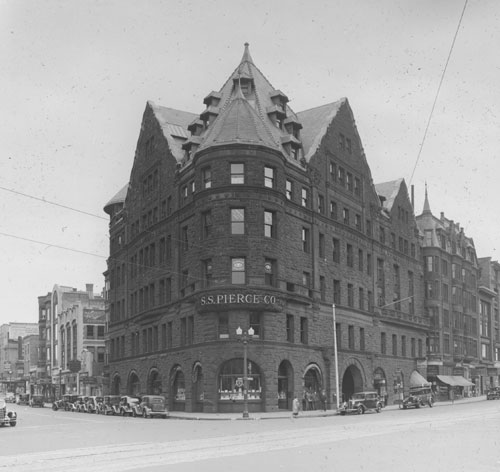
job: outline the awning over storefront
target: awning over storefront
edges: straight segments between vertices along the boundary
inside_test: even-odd
[[[451,386],[457,386],[464,387],[473,386],[474,384],[463,377],[461,376],[451,376],[437,375],[437,378],[442,382]]]
[[[429,386],[432,384],[426,380],[419,372],[415,370],[411,373],[409,381],[410,385],[410,388],[418,387]]]

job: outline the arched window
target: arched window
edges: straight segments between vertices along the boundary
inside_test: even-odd
[[[219,377],[219,400],[243,400],[244,370],[243,359],[233,359],[226,362],[222,367]],[[248,377],[248,399],[261,399],[261,378],[258,367],[254,362],[248,361],[247,369]]]

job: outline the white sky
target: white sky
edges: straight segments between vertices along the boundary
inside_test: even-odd
[[[128,181],[146,101],[199,114],[204,108],[202,100],[212,89],[218,91],[240,60],[247,40],[253,60],[271,83],[290,97],[290,106],[297,112],[347,97],[350,102],[375,183],[402,178],[415,186],[416,214],[422,211],[425,181],[433,213],[458,221],[473,239],[479,256],[498,259],[497,242],[500,232],[500,221],[497,216],[500,133],[500,54],[500,2],[496,0],[469,0],[413,181],[409,182],[465,0],[251,0],[157,1],[0,0],[0,186],[101,216],[106,202]],[[101,291],[108,247],[108,221],[0,190],[0,296],[2,300],[0,323],[15,321],[38,322],[37,296],[48,293],[56,283],[84,289],[86,283],[94,283],[96,293]],[[98,257],[60,249],[56,245],[102,256]],[[42,245],[10,236],[41,241]]]

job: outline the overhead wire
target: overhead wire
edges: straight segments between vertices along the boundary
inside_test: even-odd
[[[463,8],[453,39],[448,55],[445,65],[443,69],[437,90],[426,126],[421,144],[420,145],[418,153],[409,182],[409,186],[412,181],[417,167],[420,160],[423,148],[430,126],[440,92],[444,79],[450,60],[455,44],[458,34],[465,12],[469,0],[465,0]]]

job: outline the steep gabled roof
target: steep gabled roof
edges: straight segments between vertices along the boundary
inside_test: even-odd
[[[343,103],[347,100],[343,98],[335,102],[300,112],[297,115],[303,126],[301,133],[301,137],[304,151],[304,156],[307,161],[318,149],[324,136],[326,135],[328,127],[336,115]]]
[[[121,204],[125,203],[126,198],[129,186],[128,182],[124,187],[112,197],[104,207],[104,211],[109,214],[109,211],[108,211],[110,207],[116,204]]]
[[[188,139],[189,135],[187,128],[192,121],[197,118],[197,115],[189,112],[174,109],[155,105],[152,101],[148,101],[148,105],[151,109],[159,124],[168,143],[174,157],[179,161],[182,159],[184,153],[181,146]]]
[[[375,188],[378,195],[384,197],[384,201],[382,205],[386,210],[390,212],[392,208],[394,202],[401,189],[401,186],[405,180],[402,178],[396,180],[378,184],[375,184]]]

